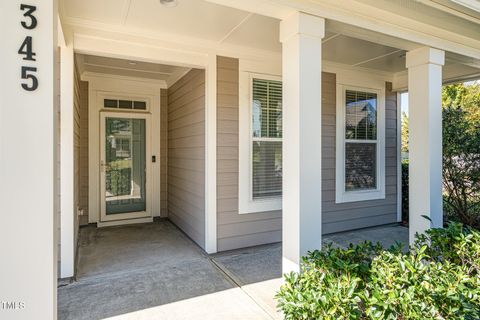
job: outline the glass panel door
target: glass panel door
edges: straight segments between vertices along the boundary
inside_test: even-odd
[[[145,212],[147,207],[146,198],[146,120],[134,118],[105,117],[104,172],[104,181],[105,216],[118,216],[121,214],[137,212]]]

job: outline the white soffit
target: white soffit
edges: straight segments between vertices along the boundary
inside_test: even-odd
[[[244,23],[230,33],[223,42],[226,43],[250,47],[255,47],[263,50],[281,52],[281,44],[279,40],[279,29],[280,21],[277,19],[255,14],[251,14]]]
[[[81,23],[84,27],[91,23],[92,27],[101,25],[111,30],[145,30],[147,34],[168,34],[172,36],[177,35],[181,38],[190,38],[200,41],[211,41],[219,44],[223,43],[241,46],[252,47],[269,51],[280,52],[280,46],[278,38],[278,28],[279,20],[216,4],[202,0],[179,0],[177,6],[169,8],[161,5],[158,0],[60,0],[60,9],[63,20],[66,24]]]
[[[384,71],[395,72],[402,71],[405,67],[404,60],[401,56],[401,50],[395,48],[374,43],[350,37],[343,35],[339,35],[328,41],[324,42],[322,55],[325,60],[354,66],[366,67],[364,64],[369,64],[370,68],[376,69]]]
[[[203,39],[217,41],[221,40],[226,34],[240,23],[250,14],[247,12],[198,0],[179,0],[177,6],[170,8],[160,5],[159,0],[132,0],[129,12],[125,22],[125,26],[131,26],[137,28],[160,30],[167,33],[178,34],[189,37],[199,37]]]
[[[130,1],[122,0],[60,0],[60,8],[64,10],[63,14],[67,17],[73,17],[86,20],[101,22],[107,24],[122,24],[122,15],[124,8],[128,3]]]
[[[156,0],[60,0],[62,21],[80,33],[85,32],[99,38],[105,31],[118,32],[118,36],[123,35],[124,39],[134,39],[135,35],[145,31],[146,39],[156,34],[169,36],[172,41],[178,39],[179,43],[193,44],[187,40],[210,43],[214,49],[223,45],[242,48],[248,52],[249,48],[271,53],[273,57],[281,54],[281,45],[279,41],[279,20],[202,0],[178,0],[178,7],[168,8],[163,6]],[[329,20],[327,24],[327,30],[323,43],[323,60],[345,65],[393,73],[405,71],[405,51],[417,48],[418,44],[376,32]],[[119,66],[114,70],[115,65],[98,61],[87,68],[94,68],[105,73],[107,67],[113,74],[124,75],[133,71],[139,76],[155,79],[164,79],[165,75],[157,72],[158,64],[141,69],[142,63],[138,63],[135,71],[123,70],[124,66]],[[383,6],[387,9],[397,8],[403,13],[415,14],[419,19],[423,17],[425,7],[436,14],[447,15],[449,14],[422,4],[407,5],[396,1],[374,0],[355,0],[361,2]],[[447,63],[464,64],[474,68],[478,66],[478,61],[460,56],[447,54]],[[455,28],[464,28],[469,22],[464,22]],[[114,59],[121,64],[127,60]],[[410,13],[418,8],[418,13]],[[480,38],[480,32],[476,35]]]

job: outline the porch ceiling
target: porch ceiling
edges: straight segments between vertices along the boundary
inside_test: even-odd
[[[73,29],[83,27],[111,32],[119,32],[130,35],[135,34],[145,34],[182,43],[187,39],[203,42],[212,47],[231,46],[237,48],[254,49],[274,55],[281,55],[281,45],[279,41],[279,19],[261,15],[201,0],[178,0],[177,7],[169,8],[161,5],[158,0],[60,0],[60,9],[63,23]],[[327,33],[324,39],[323,52],[324,60],[349,66],[366,68],[384,72],[397,73],[405,71],[405,51],[420,46],[414,43],[355,27],[329,19],[327,23]],[[460,55],[447,53],[446,60],[447,66],[459,65],[459,76],[480,74],[480,62]],[[147,67],[142,71],[146,75],[162,78],[162,74],[149,71],[156,70]],[[460,26],[456,25],[451,27],[468,29],[468,21]],[[418,18],[424,19],[424,12],[419,9]],[[400,6],[399,10],[411,9]],[[418,4],[424,8],[430,8],[423,4]],[[124,72],[117,68],[116,72]],[[366,2],[370,0],[360,0]]]
[[[80,70],[83,72],[95,73],[129,77],[142,78],[163,81],[167,85],[176,81],[180,77],[190,70],[189,68],[176,66],[137,61],[88,55],[77,55],[77,62],[80,66]]]

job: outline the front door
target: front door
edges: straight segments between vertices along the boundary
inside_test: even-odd
[[[149,162],[147,158],[149,151],[149,123],[148,115],[144,114],[107,112],[101,112],[101,178],[101,221],[108,221],[141,218],[150,217]]]

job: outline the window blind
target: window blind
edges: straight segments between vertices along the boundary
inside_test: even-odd
[[[268,80],[262,79],[253,79],[252,84],[252,173],[252,195],[253,199],[259,199],[280,196],[282,193],[282,85],[281,81]]]

